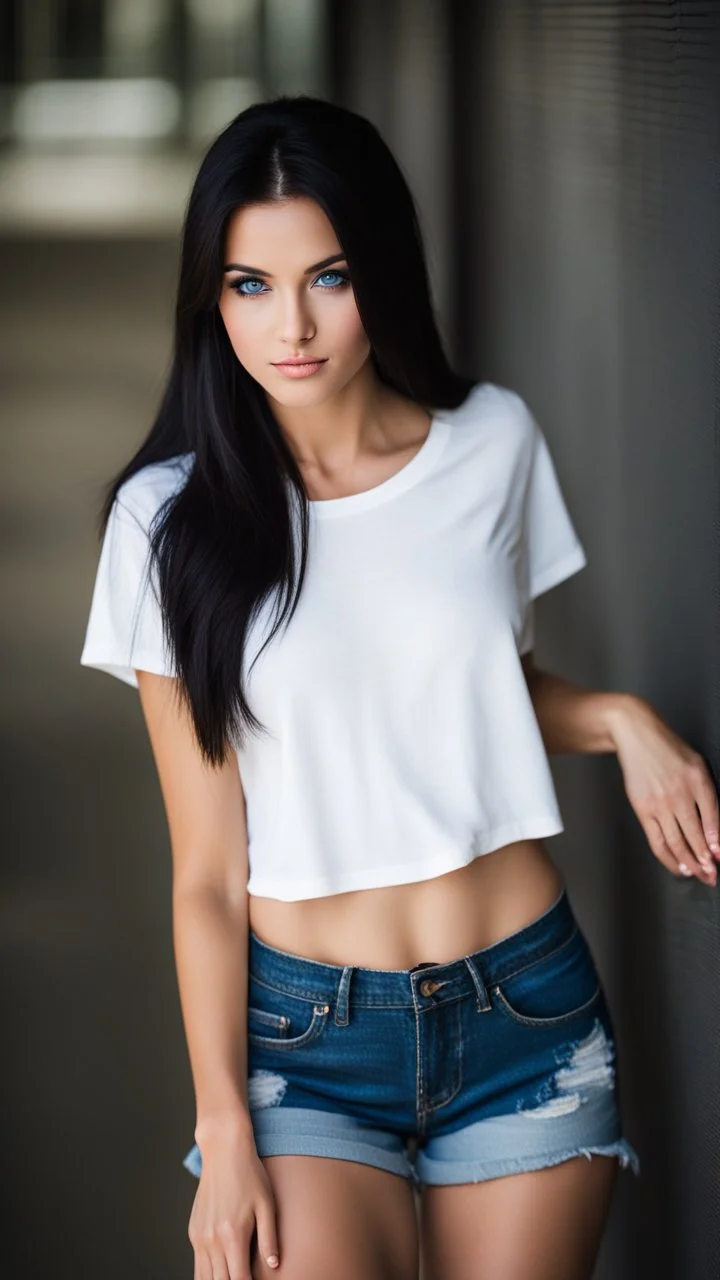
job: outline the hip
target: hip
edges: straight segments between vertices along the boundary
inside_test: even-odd
[[[265,945],[252,933],[249,942],[248,1033],[249,1094],[256,1106],[266,1102],[262,1091],[276,1072],[284,1087],[282,1106],[337,1108],[367,1121],[422,1135],[438,1124],[451,1129],[472,1115],[474,1121],[536,1107],[553,1097],[549,1113],[564,1101],[557,1093],[596,1078],[605,1090],[612,1082],[614,1058],[614,1030],[598,970],[563,887],[555,902],[521,930],[467,956],[405,969],[380,969],[322,964]]]
[[[615,1156],[639,1173],[639,1158],[622,1133],[620,1096],[613,1024],[597,967],[563,888],[555,902],[522,929],[490,946],[448,961],[402,969],[335,966],[268,946],[249,934],[247,1033],[248,1055],[248,1101],[258,1155],[314,1155],[356,1160],[430,1184],[474,1182],[555,1164],[581,1154]],[[185,1166],[198,1177],[203,1164],[197,1145],[185,1156]]]

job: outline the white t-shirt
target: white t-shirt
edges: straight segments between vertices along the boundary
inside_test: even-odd
[[[533,645],[533,599],[586,565],[586,556],[569,516],[545,438],[522,397],[505,387],[479,382],[458,409],[436,411],[426,441],[408,464],[382,483],[358,494],[310,503],[310,545],[306,577],[294,617],[266,647],[247,678],[248,701],[269,733],[249,736],[237,756],[248,810],[249,893],[290,901],[359,889],[420,881],[451,871],[514,840],[555,835],[563,829],[550,768],[520,659]],[[113,508],[102,549],[81,661],[136,685],[135,668],[173,675],[163,644],[158,603],[145,575],[148,525],[161,503],[188,476],[192,453],[148,466],[125,483]],[[268,601],[249,631],[244,672],[261,646],[272,611]]]

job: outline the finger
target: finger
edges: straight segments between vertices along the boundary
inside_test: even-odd
[[[276,1269],[279,1264],[280,1253],[275,1208],[274,1204],[262,1202],[257,1206],[256,1215],[257,1245],[258,1254],[271,1269]]]
[[[243,1226],[227,1224],[226,1230],[221,1230],[221,1242],[223,1259],[226,1269],[224,1273],[219,1272],[217,1278],[213,1272],[213,1280],[227,1280],[251,1280],[252,1273],[250,1251],[250,1237],[247,1223]]]
[[[213,1280],[212,1263],[209,1254],[204,1246],[199,1246],[195,1252],[194,1280]]]
[[[708,883],[715,883],[716,879],[715,865],[707,846],[701,821],[695,805],[690,803],[676,802],[674,809],[675,818],[687,842],[701,866],[703,876]]]
[[[669,872],[677,877],[692,874],[688,869],[686,873],[681,872],[676,859],[666,844],[662,829],[655,818],[649,818],[642,824],[652,852],[658,860]]]
[[[699,810],[705,839],[711,852],[720,860],[720,800],[711,775],[705,762],[702,758],[697,778],[694,785],[694,798]]]
[[[222,1245],[214,1243],[211,1247],[210,1254],[212,1262],[212,1280],[229,1280],[228,1268],[225,1249]]]
[[[252,1260],[249,1244],[236,1243],[228,1246],[228,1268],[229,1280],[251,1280],[252,1276],[266,1275],[266,1271],[257,1271],[259,1263]]]
[[[249,1280],[257,1274],[252,1265],[252,1257],[251,1238],[246,1228],[240,1232],[234,1232],[225,1242],[229,1280]]]
[[[672,810],[668,809],[657,814],[657,820],[661,828],[665,842],[671,854],[675,859],[682,874],[690,874],[702,878],[702,868],[693,851],[688,844]],[[688,867],[688,871],[683,871],[684,867]]]
[[[226,1251],[229,1280],[251,1280],[251,1277],[265,1273],[256,1272],[252,1267],[251,1251],[248,1243],[243,1243],[236,1239],[226,1247]]]
[[[251,1268],[251,1264],[249,1255],[249,1251],[245,1252],[241,1249],[239,1245],[234,1244],[228,1248],[227,1255],[227,1260],[228,1272],[230,1280],[248,1280],[256,1274]]]

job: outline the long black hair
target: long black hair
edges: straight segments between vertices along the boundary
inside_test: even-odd
[[[191,452],[195,456],[185,485],[159,508],[149,532],[151,562],[156,570],[165,636],[178,678],[178,693],[189,709],[204,760],[220,766],[232,740],[242,743],[245,732],[265,729],[247,704],[241,668],[247,630],[261,604],[275,593],[275,622],[264,644],[293,616],[303,581],[308,551],[309,510],[303,478],[263,390],[236,358],[218,308],[227,222],[245,204],[298,196],[310,197],[323,209],[339,238],[378,380],[430,410],[458,407],[475,381],[454,372],[448,364],[434,316],[420,227],[413,198],[399,166],[375,127],[365,117],[316,97],[285,95],[244,109],[216,138],[202,161],[188,200],[182,235],[172,363],[157,415],[147,438],[108,489],[101,516],[103,531],[120,486],[143,467]],[[293,533],[297,514],[300,544]]]

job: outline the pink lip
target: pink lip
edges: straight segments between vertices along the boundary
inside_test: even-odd
[[[273,362],[274,366],[286,376],[293,378],[307,377],[319,370],[326,361],[326,357],[320,360],[310,361],[305,359],[299,360],[288,359],[287,361],[277,362]]]

